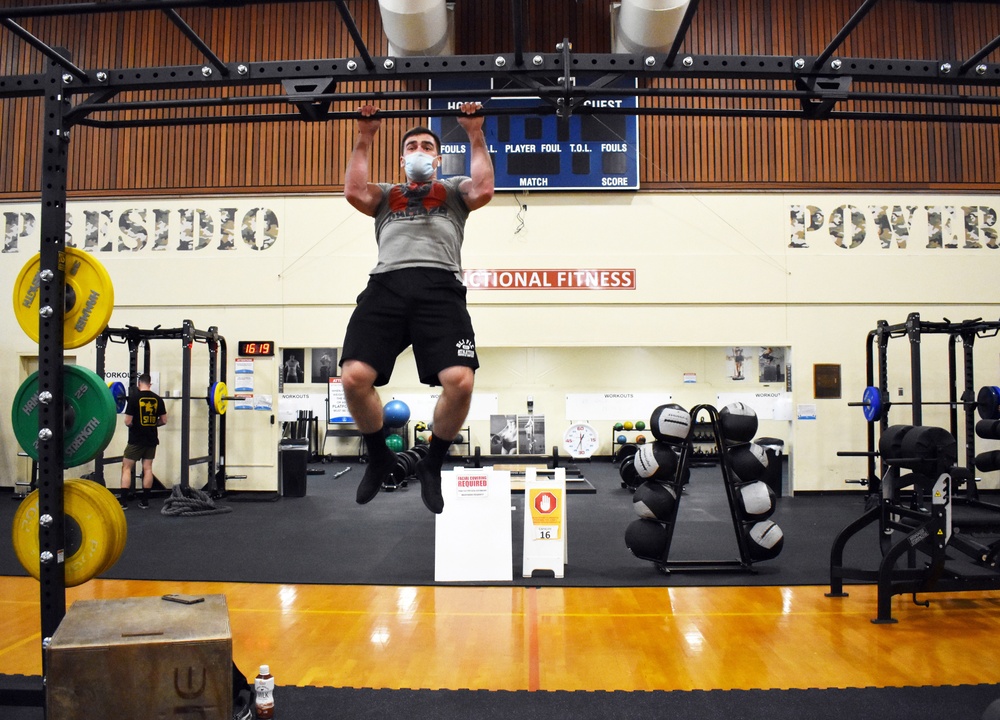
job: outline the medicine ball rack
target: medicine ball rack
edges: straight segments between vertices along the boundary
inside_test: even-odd
[[[692,427],[698,427],[702,432],[711,431],[719,461],[719,467],[728,502],[739,554],[737,559],[670,560],[669,556],[682,496],[682,484],[679,480],[684,477],[694,461],[693,444],[690,439],[683,444],[673,482],[666,483],[674,490],[677,499],[671,516],[666,523],[670,529],[666,547],[661,557],[653,560],[656,567],[661,573],[668,575],[674,572],[741,572],[756,574],[756,570],[740,514],[736,492],[738,481],[731,465],[730,450],[722,431],[719,412],[715,407],[709,404],[702,404],[691,408]],[[698,420],[703,413],[708,420]]]
[[[967,320],[959,323],[922,321],[918,313],[911,313],[903,324],[891,325],[881,320],[869,334],[866,349],[868,386],[874,386],[877,362],[878,388],[885,397],[888,392],[888,343],[891,338],[906,337],[910,343],[911,425],[889,425],[888,407],[879,419],[879,445],[876,449],[875,422],[868,423],[868,451],[838,451],[838,456],[867,458],[868,477],[847,482],[868,486],[867,510],[839,533],[832,545],[830,560],[830,597],[844,597],[843,580],[869,581],[878,584],[878,612],[872,623],[893,623],[891,597],[911,593],[916,604],[918,593],[956,592],[1000,589],[1000,540],[989,543],[983,538],[992,534],[1000,538],[1000,505],[980,501],[975,475],[975,388],[973,351],[976,338],[995,337],[1000,331],[1000,321]],[[923,404],[943,404],[923,401],[921,365],[922,338],[933,333],[948,336],[949,398],[949,432],[953,447],[917,441],[919,434],[944,429],[922,426]],[[863,529],[877,523],[881,557],[878,569],[844,566],[845,547]],[[900,455],[900,442],[893,441],[903,433],[912,433],[912,440],[902,437],[912,456]],[[963,383],[959,387],[957,344],[962,343]],[[958,464],[958,438],[964,447],[964,466]],[[963,416],[963,432],[959,434],[959,407]],[[918,567],[917,551],[927,557]],[[905,567],[896,567],[905,554]],[[914,470],[904,476],[900,469]]]
[[[190,489],[190,468],[195,465],[208,464],[208,481],[203,491],[215,496],[226,493],[226,414],[213,412],[205,402],[208,419],[207,452],[205,456],[191,458],[191,399],[192,369],[192,350],[195,343],[208,345],[209,359],[207,388],[213,387],[215,383],[226,379],[227,354],[226,340],[213,325],[207,331],[197,330],[191,320],[184,320],[182,327],[171,329],[155,328],[146,330],[130,326],[123,328],[106,328],[97,339],[96,373],[103,377],[106,370],[106,352],[109,343],[128,344],[129,366],[128,393],[137,392],[136,383],[139,373],[139,349],[143,349],[142,372],[151,373],[151,340],[180,340],[182,355],[182,382],[181,395],[174,398],[167,396],[163,400],[179,400],[181,404],[180,422],[181,426],[180,470],[179,485],[184,490]],[[105,486],[104,465],[122,461],[120,457],[106,459],[102,453],[95,460],[94,479]]]

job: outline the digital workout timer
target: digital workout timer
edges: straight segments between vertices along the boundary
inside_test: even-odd
[[[274,341],[239,341],[238,346],[238,355],[244,357],[255,357],[274,356],[275,352]]]

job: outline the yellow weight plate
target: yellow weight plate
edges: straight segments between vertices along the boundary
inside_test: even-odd
[[[15,512],[12,528],[12,542],[18,561],[27,572],[38,581],[39,577],[38,510],[38,490],[34,490],[23,499]]]
[[[114,292],[110,276],[100,262],[89,253],[72,248],[66,248],[64,258],[65,294],[64,325],[64,348],[78,348],[94,340],[109,324],[114,305]],[[14,314],[20,326],[29,337],[37,342],[39,338],[39,298],[41,261],[39,252],[23,268],[15,281],[13,295]]]
[[[115,535],[120,531],[106,521],[101,510],[101,502],[80,486],[80,480],[67,482],[64,486],[64,501],[66,553],[64,564],[65,586],[70,587],[82,584],[98,574],[109,565],[109,559],[119,542]],[[38,580],[40,573],[38,530],[39,523],[38,495],[37,489],[27,496],[15,513],[12,536],[15,553],[25,570]]]
[[[221,415],[226,413],[228,404],[227,395],[228,397],[228,389],[224,382],[220,381],[215,383],[212,387],[210,395],[211,399],[212,407],[214,411]]]
[[[74,478],[66,480],[66,484],[73,483],[82,491],[91,496],[99,505],[104,522],[111,530],[112,540],[105,564],[98,570],[97,575],[101,575],[116,563],[124,549],[127,538],[127,524],[124,513],[115,495],[104,486],[87,479]]]

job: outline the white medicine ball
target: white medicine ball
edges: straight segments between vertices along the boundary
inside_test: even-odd
[[[678,461],[677,455],[669,445],[661,441],[641,445],[634,456],[635,468],[640,477],[666,482],[674,479]]]
[[[754,520],[758,521],[765,520],[773,514],[775,509],[775,493],[764,481],[755,481],[740,487],[737,494],[740,514],[744,520]]]
[[[691,431],[691,416],[681,405],[670,403],[658,406],[652,413],[650,420],[650,431],[657,440],[673,444],[681,444],[687,440]]]

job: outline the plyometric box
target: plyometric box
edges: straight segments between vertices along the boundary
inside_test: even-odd
[[[47,651],[46,703],[48,720],[80,720],[96,718],[138,719],[191,717],[215,720],[232,720],[232,639],[226,602],[224,595],[206,595],[203,602],[186,605],[156,597],[77,601],[71,606],[58,628]]]

